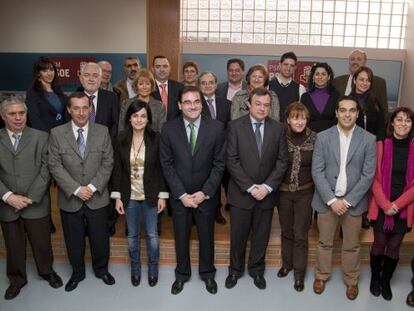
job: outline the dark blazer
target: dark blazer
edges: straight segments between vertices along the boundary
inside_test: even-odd
[[[330,94],[327,104],[321,114],[315,106],[309,92],[304,93],[301,97],[300,102],[306,106],[310,113],[310,117],[309,128],[317,133],[327,129],[336,124],[337,121],[335,111],[337,102],[340,96],[339,96],[338,92],[334,91]]]
[[[167,192],[165,182],[161,171],[161,167],[159,157],[159,151],[160,137],[158,133],[148,128],[144,135],[145,152],[144,173],[143,180],[144,186],[145,200],[152,206],[156,206],[158,201],[158,196],[159,192]],[[130,156],[132,140],[132,129],[129,129],[120,133],[115,144],[114,163],[114,168],[112,178],[112,191],[121,193],[121,199],[125,207],[127,207],[131,196],[131,179]]]
[[[50,176],[47,165],[47,148],[48,134],[31,128],[26,126],[23,131],[17,150],[15,151],[5,128],[0,130],[0,198],[9,191],[19,195],[23,195],[31,199],[34,202],[27,207],[18,212],[13,208],[0,199],[0,221],[14,221],[20,217],[28,219],[38,219],[46,216],[50,214],[50,197],[49,192],[50,180]]]
[[[179,95],[180,92],[183,87],[183,86],[180,82],[173,80],[168,80],[168,91],[167,89],[168,97],[167,119],[168,120],[172,119],[179,115],[181,115],[181,113],[178,107]],[[161,97],[161,90],[159,89],[157,83],[155,89],[151,94],[152,97],[162,102]]]
[[[118,134],[119,109],[118,97],[115,93],[110,91],[99,89],[98,93],[96,117],[95,119],[95,123],[103,125],[107,127],[109,131],[112,140],[115,141]]]
[[[161,134],[160,157],[164,176],[170,189],[171,207],[183,207],[179,198],[186,193],[192,193],[200,191],[212,198],[218,191],[225,165],[225,137],[222,123],[218,121],[202,116],[193,156],[191,153],[185,127],[183,117],[178,117],[166,123]],[[208,207],[215,208],[215,202],[212,200],[205,200],[198,208]]]
[[[223,82],[219,84],[218,85],[216,91],[216,96],[219,97],[227,99],[228,85],[230,84],[226,81],[227,82]],[[242,83],[242,90],[246,90],[247,88],[247,82],[243,80]]]
[[[55,127],[63,124],[67,122],[70,118],[66,108],[67,102],[67,97],[63,94],[57,94],[60,100],[62,105],[62,111],[59,119],[58,112],[48,101],[46,97],[43,92],[39,92],[32,88],[30,88],[26,93],[26,103],[28,110],[28,125],[32,128],[47,132],[49,133],[51,129]]]
[[[259,203],[261,208],[266,209],[272,209],[277,205],[278,199],[278,188],[283,179],[286,170],[288,166],[288,153],[283,124],[268,117],[265,120],[263,140],[262,155],[260,158],[256,145],[256,142],[249,114],[233,121],[229,122],[228,127],[227,168],[231,176],[228,191],[228,203],[234,207],[246,209],[251,209]],[[265,183],[274,190],[262,201],[257,201],[246,191],[254,184],[262,184]]]
[[[225,98],[222,98],[217,96],[215,97],[216,111],[216,120],[221,121],[224,125],[225,129],[227,126],[227,124],[230,120],[230,115],[231,101],[230,101]],[[202,111],[203,115],[205,115],[211,117],[210,111],[203,95],[202,102],[202,106],[203,104]]]

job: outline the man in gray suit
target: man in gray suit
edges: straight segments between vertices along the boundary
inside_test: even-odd
[[[5,299],[9,300],[14,298],[19,294],[20,290],[27,282],[27,277],[25,265],[26,255],[26,234],[32,247],[34,257],[39,275],[48,282],[54,288],[62,287],[62,280],[52,268],[53,258],[49,227],[50,219],[50,196],[49,192],[50,176],[47,166],[47,144],[48,134],[26,126],[27,114],[27,108],[22,97],[11,97],[1,102],[0,110],[1,116],[5,123],[5,128],[0,130],[0,198],[0,220],[7,253],[7,275],[10,281],[10,285],[5,292]]]
[[[311,206],[318,212],[319,240],[317,246],[316,256],[315,279],[313,287],[315,293],[320,294],[324,291],[325,285],[331,274],[331,263],[334,238],[338,224],[341,224],[343,234],[342,253],[342,267],[344,281],[347,287],[346,295],[351,301],[358,296],[358,283],[360,259],[360,251],[359,236],[363,211],[367,211],[368,199],[368,193],[374,177],[376,162],[376,148],[374,136],[356,125],[359,109],[359,105],[354,97],[345,96],[339,99],[336,109],[336,116],[338,120],[338,124],[318,134],[315,144],[312,165],[312,174],[315,185],[315,191]]]
[[[86,232],[88,233],[91,250],[93,270],[97,278],[101,278],[106,285],[113,285],[115,281],[112,275],[108,272],[109,250],[109,235],[106,222],[107,216],[105,207],[109,204],[109,195],[107,187],[113,166],[113,153],[110,136],[107,127],[87,121],[92,110],[91,104],[85,93],[75,92],[68,99],[68,111],[73,120],[51,130],[49,142],[49,165],[50,171],[58,186],[58,206],[60,210],[66,246],[69,259],[73,269],[72,275],[65,287],[65,291],[73,291],[85,277],[85,268],[84,257]]]

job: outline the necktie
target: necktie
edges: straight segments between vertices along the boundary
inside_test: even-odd
[[[214,99],[211,98],[207,99],[207,104],[210,111],[210,114],[212,119],[216,119],[216,115],[215,108],[213,104],[213,100]]]
[[[166,88],[166,84],[165,83],[161,83],[160,85],[161,89],[161,99],[164,107],[167,112],[168,102],[168,96]]]
[[[262,139],[260,130],[260,126],[263,124],[259,122],[256,122],[255,125],[256,126],[255,131],[255,137],[258,150],[259,156],[260,157],[261,157],[262,145]]]
[[[196,135],[193,123],[189,123],[190,133],[190,137],[189,142],[191,154],[192,156],[194,153],[196,141]]]
[[[78,149],[82,158],[84,158],[86,145],[85,142],[84,136],[83,135],[83,131],[85,131],[81,128],[79,128],[78,131],[77,143]]]
[[[92,106],[92,110],[89,116],[89,121],[94,122],[95,122],[96,114],[96,112],[93,100],[94,100],[95,96],[96,95],[90,95],[89,97],[88,95],[90,104]]]
[[[19,143],[20,138],[20,134],[13,133],[12,136],[14,138],[14,142],[13,147],[15,151],[17,150]]]

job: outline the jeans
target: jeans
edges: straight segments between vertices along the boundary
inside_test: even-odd
[[[131,275],[136,277],[141,276],[140,244],[141,218],[143,221],[146,237],[148,261],[148,277],[158,277],[159,247],[159,240],[157,226],[157,209],[155,206],[151,206],[145,201],[130,200],[125,212],[125,216],[128,229],[128,246],[131,263]]]

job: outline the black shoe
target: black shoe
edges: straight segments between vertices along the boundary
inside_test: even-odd
[[[304,289],[304,281],[302,280],[295,280],[294,285],[294,289],[299,292],[303,291]]]
[[[408,295],[406,300],[406,304],[411,307],[414,307],[414,290],[412,290]]]
[[[287,276],[291,270],[292,269],[288,269],[282,266],[279,270],[277,274],[277,275],[279,278],[283,278]]]
[[[215,216],[215,220],[218,224],[225,225],[227,222],[225,218],[220,214],[222,213],[218,214]]]
[[[217,292],[217,284],[215,280],[212,278],[210,278],[205,280],[205,283],[207,291],[212,294],[216,294]]]
[[[55,272],[50,274],[49,275],[44,277],[44,278],[49,284],[52,288],[59,288],[64,285],[63,284],[62,280],[59,275]]]
[[[227,289],[231,289],[232,288],[236,285],[238,280],[238,276],[237,276],[234,274],[229,274],[226,279],[225,282],[225,286]]]
[[[156,276],[154,277],[148,277],[148,283],[150,287],[154,287],[157,283],[158,281],[158,277]]]
[[[266,281],[264,277],[262,276],[264,275],[256,275],[254,278],[254,283],[256,287],[262,290],[266,288]]]
[[[65,291],[69,292],[72,291],[77,288],[78,284],[80,281],[75,280],[74,278],[70,278],[66,285],[65,286]]]
[[[182,280],[178,280],[177,278],[173,284],[171,290],[171,294],[176,295],[180,293],[183,289],[184,285],[184,281]]]
[[[18,287],[13,285],[10,285],[6,290],[4,297],[5,300],[10,300],[15,298],[20,292],[21,288],[27,284],[27,282],[22,285],[23,286]]]
[[[108,272],[106,274],[101,277],[102,281],[107,285],[111,285],[115,284],[115,280],[113,276]]]
[[[131,276],[131,282],[134,287],[135,287],[139,286],[141,279],[141,277],[139,276]]]

